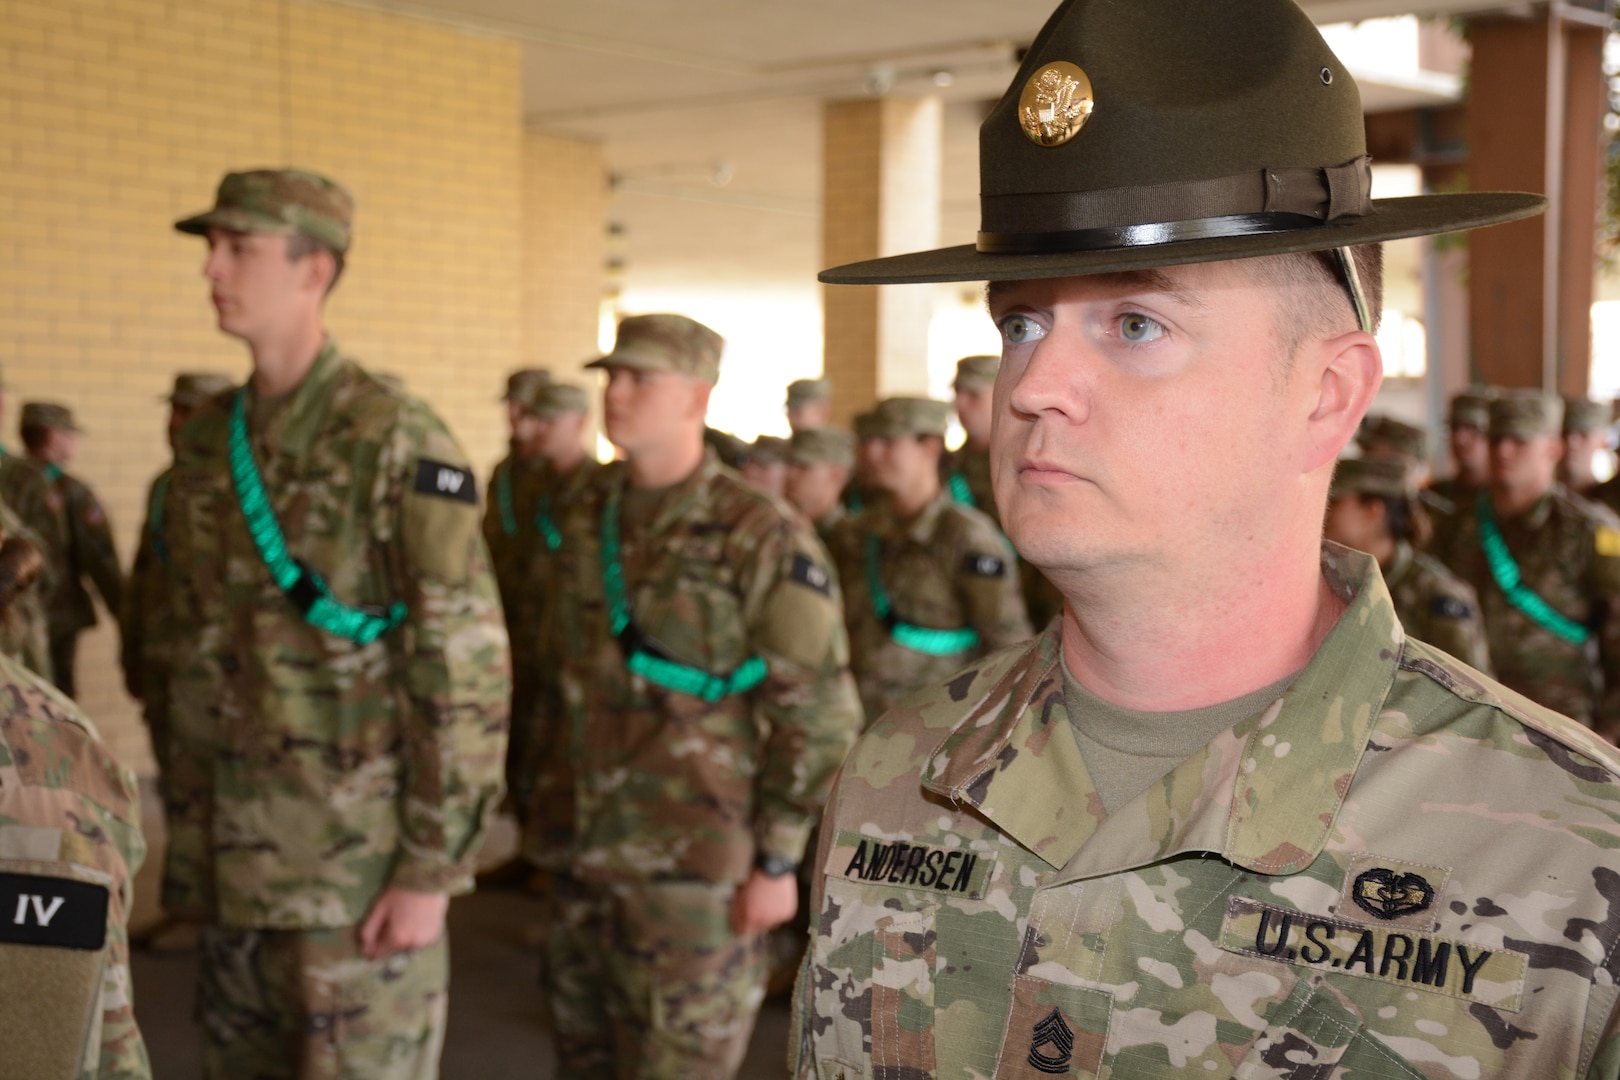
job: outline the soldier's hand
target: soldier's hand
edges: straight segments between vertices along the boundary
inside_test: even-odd
[[[364,955],[370,960],[379,960],[400,951],[422,949],[434,943],[444,932],[449,899],[446,894],[417,892],[390,887],[379,896],[359,929],[359,944]]]
[[[739,937],[752,937],[761,935],[793,918],[798,907],[798,884],[796,876],[790,873],[773,877],[756,868],[737,891],[733,900],[731,914],[732,929]]]

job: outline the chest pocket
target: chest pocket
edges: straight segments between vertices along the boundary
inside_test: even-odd
[[[1328,986],[1313,986],[1310,980],[1300,979],[1287,1001],[1283,1002],[1233,1074],[1234,1080],[1263,1077],[1281,1080],[1342,1080],[1365,1077],[1381,1080],[1422,1080],[1422,1074],[1364,1029],[1360,1020],[1337,1001]]]
[[[875,891],[839,877],[827,877],[823,919],[832,919],[832,932],[816,936],[810,973],[813,1014],[824,1021],[810,1037],[819,1080],[872,1080],[877,1077],[905,1076],[909,1080],[930,1080],[937,1075],[934,1042],[936,905],[926,901],[908,909],[897,905],[911,902],[888,892],[882,901],[873,901]]]
[[[741,665],[750,655],[742,608],[725,568],[710,560],[659,554],[642,574],[631,598],[631,617],[649,649],[658,655],[713,674],[725,675]]]

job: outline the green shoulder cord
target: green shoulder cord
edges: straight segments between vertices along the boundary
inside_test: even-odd
[[[960,471],[951,473],[948,479],[947,486],[953,500],[960,505],[973,509],[977,509],[977,504],[970,487],[964,475]]]
[[[148,507],[148,535],[152,550],[160,565],[167,567],[169,561],[169,554],[163,534],[164,514],[164,505],[170,475],[165,473],[154,483]]]
[[[497,505],[500,517],[503,534],[509,538],[517,536],[518,525],[515,513],[511,476],[512,466],[510,459],[497,469],[495,485]]]
[[[548,495],[543,497],[540,501],[536,519],[536,525],[548,549],[554,553],[562,547],[562,537],[551,515],[552,498]]]
[[[865,549],[865,565],[868,588],[876,616],[896,643],[911,650],[931,656],[947,656],[966,652],[978,646],[982,639],[973,628],[949,629],[936,629],[917,626],[900,620],[893,611],[891,599],[883,585],[881,577],[879,542],[876,535],[867,534]]]
[[[1482,545],[1492,576],[1511,604],[1537,624],[1570,644],[1582,646],[1590,639],[1591,631],[1555,609],[1540,596],[1523,583],[1520,570],[1501,533],[1488,494],[1481,493],[1477,505],[1477,514],[1480,524]]]
[[[64,470],[56,464],[52,463],[48,463],[44,466],[43,473],[48,483],[54,483],[64,475]]]
[[[768,671],[766,663],[760,656],[752,656],[727,676],[720,676],[683,664],[659,653],[655,644],[645,638],[634,623],[624,594],[625,586],[620,556],[619,517],[620,492],[616,488],[610,495],[601,522],[599,559],[605,598],[609,609],[611,632],[620,644],[630,671],[661,687],[711,702],[750,691],[764,681]]]
[[[245,413],[246,387],[237,394],[230,421],[229,442],[230,469],[238,501],[257,550],[275,582],[309,625],[364,646],[400,625],[407,615],[406,604],[397,600],[385,610],[376,606],[351,607],[336,599],[322,577],[290,556],[255,462],[248,437]]]

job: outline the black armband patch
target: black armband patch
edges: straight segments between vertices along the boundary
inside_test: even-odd
[[[105,944],[109,894],[106,886],[65,878],[0,872],[0,943],[97,951]]]
[[[1430,614],[1435,617],[1462,620],[1472,619],[1475,613],[1473,609],[1466,603],[1454,597],[1436,596],[1431,600]]]
[[[964,571],[972,576],[991,577],[1001,577],[1006,573],[1007,565],[1004,559],[990,555],[970,553],[964,557],[963,567]]]
[[[470,471],[460,467],[424,458],[419,461],[414,487],[416,493],[435,496],[476,505],[478,500],[475,482]]]
[[[807,556],[801,553],[795,554],[790,579],[826,596],[831,596],[831,577],[826,569],[818,565]]]

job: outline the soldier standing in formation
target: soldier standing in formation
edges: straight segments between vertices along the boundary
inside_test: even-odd
[[[712,330],[681,316],[651,314],[622,321],[613,352],[594,363],[608,373],[604,428],[625,459],[608,469],[564,519],[556,574],[568,587],[549,592],[565,709],[542,739],[570,747],[570,775],[538,777],[540,787],[563,790],[548,803],[572,814],[568,867],[556,876],[556,915],[546,957],[561,1076],[725,1077],[736,1074],[764,988],[764,933],[792,917],[797,903],[796,870],[828,785],[860,724],[834,572],[807,522],[749,486],[704,451],[703,418],[719,369],[722,340]]]
[[[265,170],[226,175],[212,209],[175,225],[209,242],[204,268],[221,331],[244,341],[254,365],[248,386],[199,408],[180,433],[158,537],[170,555],[166,578],[172,778],[164,899],[168,912],[202,922],[198,1005],[209,1077],[430,1077],[436,1074],[447,1004],[446,912],[450,896],[467,890],[487,817],[500,797],[509,674],[506,638],[481,536],[475,480],[458,445],[427,406],[385,386],[345,356],[323,328],[323,306],[349,251],[352,199],[342,187],[309,171]]]
[[[1559,469],[1559,480],[1567,491],[1582,498],[1590,498],[1598,483],[1594,470],[1594,461],[1597,454],[1607,448],[1614,419],[1612,403],[1605,401],[1601,402],[1582,397],[1564,397],[1563,438],[1564,450]]]
[[[780,498],[784,496],[787,468],[788,440],[776,436],[760,435],[748,448],[741,472],[744,479],[761,492]]]
[[[846,515],[841,496],[849,484],[854,464],[855,440],[849,433],[828,428],[797,431],[790,442],[785,490],[786,497],[814,526],[823,544],[829,544],[838,524]]]
[[[526,368],[511,372],[501,401],[505,404],[509,431],[509,452],[491,472],[484,511],[482,530],[502,602],[514,658],[528,654],[520,642],[525,627],[514,623],[513,614],[522,607],[529,553],[532,547],[535,506],[544,461],[536,444],[539,424],[531,409],[534,390],[552,380],[549,372],[539,368]],[[514,663],[513,707],[523,695],[518,685],[525,681],[523,665]]]
[[[890,398],[878,403],[866,425],[872,484],[881,494],[858,515],[847,518],[836,528],[831,546],[843,586],[854,669],[866,715],[872,720],[910,692],[971,661],[1031,636],[1011,547],[987,515],[955,501],[939,480],[949,405],[922,398]]]
[[[800,978],[789,1063],[794,1076],[1194,1076],[1613,1077],[1620,1066],[1620,1003],[1610,970],[1620,841],[1620,752],[1403,632],[1375,560],[1320,541],[1333,466],[1380,387],[1381,240],[1494,225],[1545,209],[1539,196],[1481,192],[1374,201],[1357,83],[1296,3],[1069,0],[1044,27],[982,129],[979,244],[897,256],[826,271],[829,284],[989,280],[988,306],[1004,342],[991,455],[998,501],[1009,538],[1064,591],[1065,616],[1037,639],[945,676],[875,723],[845,761],[822,823],[811,950]]]
[[[1454,527],[1433,547],[1433,554],[1474,588],[1481,600],[1495,675],[1507,686],[1612,738],[1620,737],[1620,519],[1606,508],[1572,496],[1555,481],[1563,451],[1560,398],[1537,391],[1503,391],[1490,405],[1491,478],[1488,488],[1468,507],[1460,508]]]
[[[965,433],[965,440],[962,446],[945,457],[943,467],[948,490],[958,502],[982,512],[1000,527],[991,480],[989,450],[993,412],[993,388],[1000,356],[967,356],[958,361],[953,384],[955,411]]]
[[[1430,538],[1428,520],[1413,480],[1411,466],[1397,460],[1352,457],[1338,462],[1330,490],[1325,529],[1326,539],[1371,555],[1378,563],[1402,626],[1411,636],[1443,650],[1481,672],[1490,673],[1487,638],[1475,590],[1422,550]]]
[[[791,434],[817,430],[828,426],[831,422],[831,381],[824,378],[794,380],[787,386],[785,408]]]

